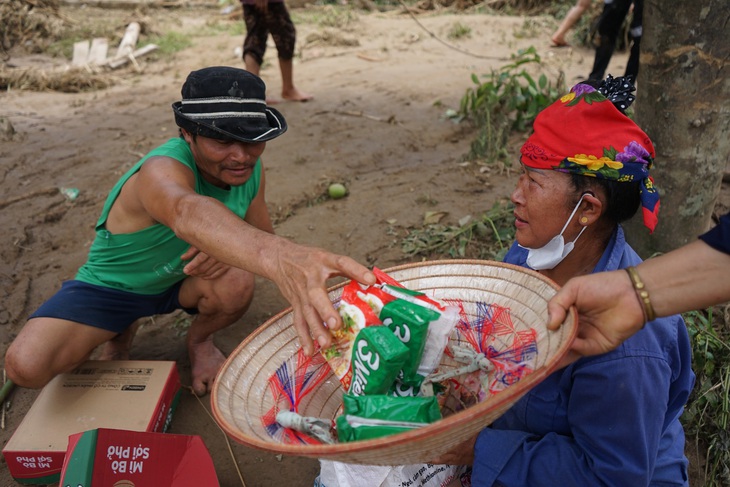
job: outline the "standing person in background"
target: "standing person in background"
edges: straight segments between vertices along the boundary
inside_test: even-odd
[[[305,102],[311,100],[313,96],[296,88],[293,79],[293,60],[296,38],[296,30],[283,0],[241,0],[243,9],[243,15],[247,30],[243,46],[243,59],[247,70],[255,75],[259,75],[267,45],[267,39],[270,32],[278,51],[278,59],[282,80],[282,88],[281,95],[284,100]]]
[[[603,79],[617,42],[618,37],[625,19],[633,4],[633,14],[629,29],[629,36],[631,43],[630,53],[625,70],[625,76],[631,76],[633,81],[637,79],[639,68],[640,43],[642,35],[643,9],[643,0],[604,0],[604,8],[598,23],[599,44],[596,49],[593,67],[588,78],[599,81]]]
[[[567,33],[582,16],[591,5],[591,0],[577,0],[576,4],[572,7],[570,9],[556,31],[552,35],[551,37],[552,47],[565,47],[569,45],[565,37]]]
[[[579,277],[569,281],[549,302],[549,329],[557,329],[563,321],[570,306],[576,306],[579,314],[579,334],[572,346],[574,354],[587,356],[605,353],[615,349],[628,338],[640,331],[652,316],[658,317],[700,309],[730,301],[730,213],[721,217],[717,226],[700,236],[698,240],[661,256],[649,259],[636,267],[638,282],[622,271],[616,271]]]

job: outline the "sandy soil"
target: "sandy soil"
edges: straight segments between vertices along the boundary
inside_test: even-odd
[[[453,224],[466,215],[481,215],[495,201],[508,196],[514,182],[513,174],[485,171],[461,161],[475,135],[469,127],[453,123],[444,116],[447,109],[456,109],[466,89],[472,86],[471,73],[482,74],[501,65],[520,48],[536,45],[551,78],[564,69],[569,84],[588,73],[594,54],[586,49],[550,49],[548,40],[556,21],[548,17],[524,18],[443,12],[420,15],[417,22],[401,11],[382,13],[353,12],[344,24],[328,28],[315,21],[300,22],[295,75],[298,87],[315,95],[313,102],[278,104],[291,127],[286,135],[269,143],[263,158],[267,168],[267,195],[278,233],[302,243],[320,246],[382,268],[406,262],[397,241],[408,227],[420,226],[425,211],[447,211],[445,222]],[[118,176],[146,152],[177,133],[169,104],[179,99],[180,86],[190,70],[213,64],[243,66],[234,53],[243,36],[226,33],[200,36],[206,24],[233,22],[214,9],[186,10],[156,10],[146,12],[156,29],[172,28],[189,33],[194,44],[167,61],[141,62],[141,74],[129,69],[120,71],[118,83],[110,89],[79,94],[11,91],[0,94],[0,115],[11,122],[18,134],[0,146],[0,225],[3,229],[0,250],[0,354],[4,352],[30,313],[83,263],[104,198]],[[310,486],[319,468],[316,460],[277,456],[229,442],[211,418],[209,400],[185,393],[172,422],[172,433],[201,435],[213,456],[221,486]],[[170,317],[148,321],[140,331],[131,358],[178,361],[184,383],[189,383],[189,363],[179,328]],[[242,321],[219,335],[215,341],[228,354],[251,330],[288,305],[270,283],[261,281],[254,304]],[[4,445],[36,397],[36,391],[16,389],[0,441]],[[280,81],[272,44],[262,74],[272,95],[279,95]],[[351,194],[337,201],[318,198],[328,181],[344,181]],[[470,35],[451,41],[447,33],[457,25],[469,27]],[[616,53],[609,72],[623,74],[625,54]],[[70,202],[55,189],[62,187],[79,188],[79,198]],[[96,9],[63,9],[66,16],[100,15]],[[15,485],[5,468],[0,468],[0,486]],[[129,16],[128,12],[109,11],[105,15]]]

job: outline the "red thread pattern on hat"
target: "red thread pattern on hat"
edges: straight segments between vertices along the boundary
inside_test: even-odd
[[[318,353],[310,357],[305,355],[303,349],[299,348],[297,354],[283,363],[269,379],[270,390],[274,398],[275,404],[261,419],[263,425],[271,437],[278,439],[281,443],[296,444],[322,444],[317,439],[289,428],[282,427],[276,420],[276,415],[281,411],[290,411],[299,412],[299,406],[302,399],[314,391],[320,383],[326,379],[331,370],[323,356]]]

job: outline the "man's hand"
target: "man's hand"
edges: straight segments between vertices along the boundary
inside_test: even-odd
[[[215,279],[223,275],[231,267],[218,261],[214,258],[206,254],[192,246],[180,257],[184,261],[189,261],[182,270],[187,275],[209,280]]]
[[[572,306],[576,306],[579,316],[578,336],[571,346],[573,352],[583,356],[603,354],[615,349],[625,340],[640,330],[644,323],[643,311],[627,273],[623,270],[604,272],[574,278],[568,281],[548,303],[548,329],[556,330],[565,319],[568,309]],[[570,358],[575,359],[574,355]]]
[[[293,322],[305,353],[310,356],[314,351],[313,339],[324,349],[332,344],[332,336],[329,330],[339,329],[342,324],[341,317],[333,305],[327,292],[327,281],[331,278],[338,276],[346,277],[367,285],[375,284],[376,278],[372,272],[351,258],[331,253],[318,248],[308,247],[288,242],[277,251],[276,267],[269,277],[276,283],[283,295],[293,307]]]

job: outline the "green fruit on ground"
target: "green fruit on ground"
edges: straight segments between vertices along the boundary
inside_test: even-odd
[[[330,198],[334,199],[338,199],[344,197],[347,193],[347,188],[342,184],[338,183],[334,183],[329,185],[328,192]]]

